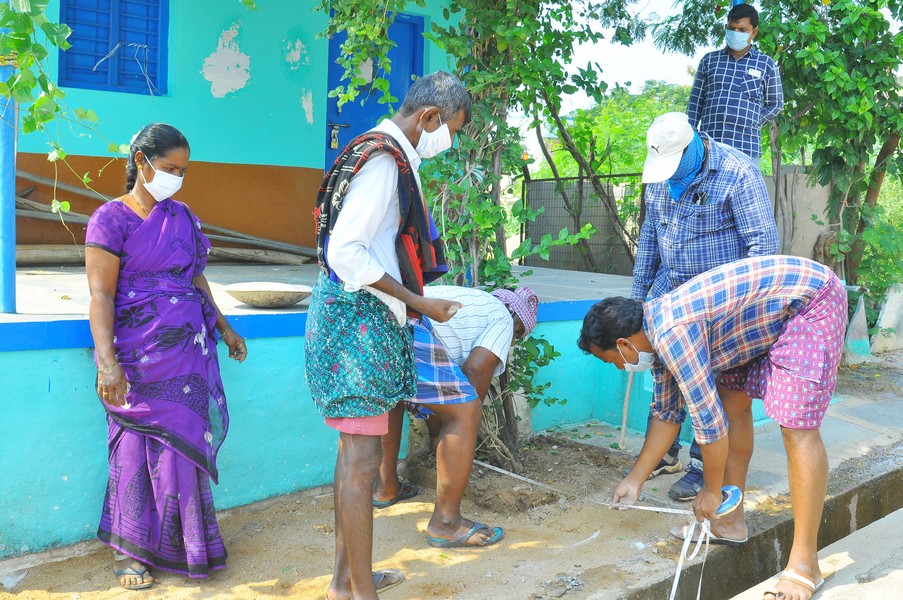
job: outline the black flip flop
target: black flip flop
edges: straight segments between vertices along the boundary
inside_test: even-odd
[[[392,499],[385,501],[371,500],[372,505],[374,508],[381,509],[387,508],[401,501],[416,497],[419,493],[419,488],[409,482],[402,482],[397,493]]]

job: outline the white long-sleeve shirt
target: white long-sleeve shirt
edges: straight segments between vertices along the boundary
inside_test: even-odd
[[[398,183],[399,172],[394,157],[388,154],[378,154],[366,162],[360,171],[351,178],[348,190],[343,199],[343,206],[331,232],[326,259],[332,269],[344,283],[345,290],[351,292],[364,289],[386,303],[401,325],[406,323],[406,307],[404,302],[369,286],[387,274],[401,283],[400,269],[395,247],[395,242],[400,226]],[[385,133],[397,140],[409,160],[419,189],[420,183],[418,172],[421,159],[400,128],[391,119],[386,119],[371,130]]]

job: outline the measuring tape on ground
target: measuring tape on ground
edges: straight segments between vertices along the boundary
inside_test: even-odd
[[[705,549],[697,593],[697,600],[701,599],[701,591],[702,577],[707,556],[711,534],[710,523],[707,518],[700,522],[692,519],[689,527],[685,529],[684,540],[673,583],[669,600],[674,600],[677,590],[684,561],[694,559],[698,554],[704,541]],[[722,491],[722,502],[716,512],[716,516],[720,517],[733,511],[741,505],[743,496],[741,490],[736,486],[723,486]],[[669,514],[694,515],[692,510],[632,505],[612,505],[613,508],[651,511]],[[693,552],[688,556],[689,549],[698,525],[700,529],[700,534]]]

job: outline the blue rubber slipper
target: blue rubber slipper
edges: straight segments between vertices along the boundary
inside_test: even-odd
[[[126,585],[120,584],[122,588],[133,591],[146,589],[152,587],[156,581],[151,581],[147,582],[143,579],[145,574],[147,574],[148,570],[147,566],[143,566],[143,568],[139,571],[129,567],[121,569],[114,569],[114,573],[117,578],[121,578],[123,576],[128,576],[141,577],[142,583],[131,585]]]
[[[430,546],[438,548],[450,548],[473,547],[478,548],[492,545],[501,540],[504,536],[504,532],[502,528],[498,527],[491,528],[484,524],[474,521],[473,525],[468,531],[454,539],[449,539],[427,536],[427,540]],[[492,535],[482,543],[470,544],[467,541],[480,530],[488,530],[492,531]]]
[[[401,501],[416,497],[419,493],[419,488],[409,482],[402,482],[397,493],[392,499],[385,501],[371,500],[372,505],[374,508],[381,509],[387,508]]]

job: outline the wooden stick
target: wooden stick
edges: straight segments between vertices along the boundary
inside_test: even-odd
[[[630,372],[628,375],[627,387],[622,410],[621,432],[618,447],[623,450],[625,441],[627,421],[628,417],[629,401],[632,389],[634,377],[634,373]]]

